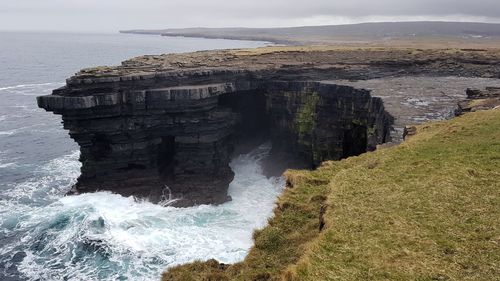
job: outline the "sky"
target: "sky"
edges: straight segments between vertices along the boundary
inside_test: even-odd
[[[110,32],[131,29],[150,29],[196,27],[276,27],[358,23],[363,22],[432,20],[447,21],[500,22],[500,0],[330,0],[128,0],[0,0],[0,30],[61,31],[95,31]]]

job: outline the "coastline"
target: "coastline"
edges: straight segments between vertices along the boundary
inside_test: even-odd
[[[126,114],[141,114],[144,108],[154,108],[163,110],[161,114],[168,112],[160,106],[167,106],[172,101],[183,101],[183,106],[196,100],[192,105],[204,107],[198,100],[208,98],[216,105],[218,96],[260,90],[276,89],[275,81],[333,81],[337,79],[360,80],[393,77],[410,77],[427,75],[430,79],[443,76],[500,78],[499,59],[499,49],[437,48],[430,46],[424,49],[403,47],[385,48],[360,45],[356,47],[336,46],[277,46],[264,48],[237,50],[227,50],[139,57],[123,62],[121,66],[85,69],[67,80],[67,87],[54,91],[52,97],[42,97],[40,105],[46,109],[73,114],[80,109],[85,120],[90,111],[97,120],[94,109],[104,105],[113,108],[110,112],[118,117],[122,110],[133,110]],[[250,272],[241,263],[230,266],[215,262],[187,264],[173,269],[164,275],[165,280],[184,280],[170,275],[188,271],[228,280],[234,277],[249,276],[266,280],[274,276],[286,275],[289,280],[302,280],[300,276],[302,267],[297,272],[295,261],[307,259],[295,250],[310,250],[305,247],[332,224],[326,216],[330,206],[335,206],[335,201],[329,202],[330,176],[336,176],[337,166],[374,155],[384,155],[384,150],[379,150],[373,154],[369,153],[331,164],[327,162],[326,174],[323,168],[310,172],[287,172],[287,181],[290,188],[278,201],[275,220],[280,220],[279,213],[296,217],[308,217],[304,231],[307,237],[297,237],[293,229],[298,229],[297,225],[286,221],[281,225],[273,223],[254,234],[255,244],[245,262],[249,261]],[[289,92],[295,92],[306,97],[309,92],[290,85],[283,93],[285,103],[298,100],[296,112],[305,112],[304,117],[318,104],[315,99],[296,99]],[[290,119],[304,125],[301,135],[308,135],[318,122],[294,116]],[[365,90],[344,88],[350,99],[366,94]],[[324,104],[337,104],[344,113],[350,109],[358,114],[357,108],[348,106],[348,102],[333,103],[325,100]],[[145,126],[134,124],[130,130],[141,129],[132,133],[142,138],[149,135],[141,131]],[[364,127],[363,120],[351,120],[345,129],[351,130],[353,125]],[[377,161],[369,159],[366,164],[370,170],[377,167]],[[290,242],[297,242],[301,245],[294,250],[286,249]],[[199,143],[189,136],[181,136],[186,143]],[[169,119],[162,119],[160,124],[175,124]],[[415,107],[428,101],[416,99]],[[272,97],[279,97],[282,92],[270,92]],[[379,101],[373,100],[360,105],[365,106]],[[154,140],[147,144],[154,148],[157,144]],[[124,132],[115,131],[110,135],[118,136]],[[134,168],[139,166],[120,167],[116,170]],[[103,122],[109,113],[102,111]],[[304,192],[308,196],[302,197],[295,192]],[[86,132],[75,126],[74,132]],[[283,247],[284,255],[275,255]],[[193,118],[193,123],[200,124],[199,118]],[[81,134],[82,139],[84,144],[88,136]],[[316,90],[306,82],[306,88]],[[103,127],[117,127],[103,123]],[[289,202],[286,198],[298,196]],[[83,163],[91,167],[96,163]],[[102,139],[104,148],[109,147]],[[300,266],[308,267],[307,261]],[[126,93],[120,97],[115,93]],[[303,176],[308,179],[302,183]],[[436,98],[430,95],[429,100]],[[496,117],[485,117],[490,120]]]
[[[493,280],[499,274],[494,262],[499,258],[497,241],[500,209],[494,199],[500,196],[498,188],[498,173],[492,165],[490,158],[500,157],[498,151],[494,149],[500,139],[497,128],[500,124],[500,109],[470,113],[447,121],[427,123],[416,127],[412,136],[405,143],[341,161],[325,162],[319,169],[312,171],[290,171],[286,173],[287,189],[280,197],[268,226],[254,233],[255,244],[244,262],[230,265],[213,260],[195,262],[167,269],[161,281],[230,280],[276,280],[301,281],[332,280]]]
[[[275,45],[296,45],[300,43],[290,40],[282,40],[274,38],[249,37],[243,36],[229,36],[217,35],[197,34],[175,33],[150,32],[146,31],[118,31],[124,34],[149,35],[155,35],[167,37],[177,37],[192,38],[215,39],[219,39],[241,41],[250,41],[261,42],[265,43],[270,46]]]
[[[0,169],[2,202],[0,209],[4,223],[0,228],[3,251],[0,255],[0,264],[5,267],[0,272],[0,280],[58,280],[66,278],[82,280],[116,280],[112,276],[120,275],[132,280],[158,280],[160,273],[174,260],[180,260],[187,248],[201,257],[213,253],[220,258],[228,257],[227,262],[240,260],[251,245],[251,225],[243,222],[241,232],[233,231],[234,224],[226,226],[176,224],[172,219],[165,223],[162,219],[174,216],[167,208],[103,192],[78,196],[64,196],[80,175],[79,148],[63,128],[60,117],[45,112],[37,108],[35,95],[50,94],[54,88],[65,86],[65,78],[86,66],[119,64],[125,59],[145,54],[156,54],[201,51],[205,48],[222,49],[261,46],[254,42],[236,42],[224,40],[176,39],[100,33],[0,33],[2,43],[0,57],[4,65],[0,79],[2,100],[0,104]],[[241,243],[229,243],[228,250],[203,244],[203,240],[210,240],[216,244],[228,237],[236,236],[242,232],[248,237],[244,247],[240,250]],[[218,209],[214,207],[205,209],[181,210],[174,212],[179,220],[189,219],[191,215],[215,217],[216,211],[212,213],[207,209]],[[251,222],[265,222],[274,202],[259,201],[268,212],[254,215]],[[170,235],[182,240],[184,236],[192,239],[182,247],[172,247]],[[230,219],[240,219],[239,213],[230,211]],[[190,227],[199,227],[201,234],[185,230]],[[162,233],[155,237],[155,230],[160,228]],[[207,236],[206,232],[214,233],[213,239]],[[149,259],[144,259],[143,252],[148,252]],[[124,239],[112,239],[117,236],[130,238]],[[70,258],[81,262],[70,263]],[[93,251],[94,245],[101,250]],[[105,248],[106,256],[100,254]],[[231,251],[233,256],[225,254]]]
[[[343,25],[266,28],[178,28],[147,30],[124,30],[119,32],[133,34],[146,34],[177,37],[189,37],[215,39],[262,41],[283,45],[346,45],[351,46],[358,45],[387,47],[392,46],[423,47],[432,45],[436,47],[456,47],[461,46],[471,48],[496,48],[500,42],[500,24],[441,22],[404,22],[400,23],[378,22],[376,23],[350,24]]]

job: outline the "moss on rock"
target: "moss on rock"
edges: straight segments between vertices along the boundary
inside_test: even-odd
[[[317,105],[320,99],[319,95],[316,93],[312,93],[312,94],[304,96],[303,100],[303,104],[299,110],[296,117],[296,126],[299,139],[299,143],[304,144],[310,144],[306,139],[308,137],[312,137],[313,132],[316,127],[316,119],[317,115],[316,111]]]

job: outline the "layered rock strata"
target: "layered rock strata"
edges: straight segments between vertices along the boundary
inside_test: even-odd
[[[430,72],[436,74],[436,66],[445,60],[449,66],[444,72],[448,74],[461,72],[470,75],[498,76],[499,68],[489,63],[484,64],[476,51],[473,60],[465,60],[469,57],[445,52],[436,54],[427,50],[411,52],[404,50],[333,50],[329,49],[301,50],[263,49],[259,50],[208,52],[181,55],[147,56],[132,59],[117,67],[103,67],[84,70],[67,80],[66,86],[56,90],[50,95],[37,98],[39,106],[62,116],[64,127],[81,148],[82,173],[72,193],[108,190],[127,196],[131,195],[148,198],[155,202],[170,197],[178,199],[176,206],[189,206],[199,204],[219,204],[228,201],[227,188],[234,175],[229,166],[231,154],[237,144],[257,136],[271,139],[274,153],[286,152],[294,154],[311,167],[319,165],[322,161],[339,159],[375,149],[377,145],[389,140],[393,118],[385,111],[382,99],[371,96],[369,91],[336,84],[316,82],[340,79],[363,79]],[[485,58],[499,58],[496,52],[484,51],[479,54]],[[359,54],[367,57],[360,61]]]
[[[227,188],[234,175],[229,166],[231,152],[240,139],[266,133],[276,149],[295,153],[312,167],[318,165],[325,160],[342,158],[375,149],[376,145],[387,141],[392,120],[386,112],[380,99],[371,97],[368,91],[355,89],[347,86],[329,85],[312,82],[243,81],[217,84],[180,86],[172,87],[166,82],[139,80],[144,86],[117,83],[112,85],[99,84],[88,87],[82,83],[78,88],[71,84],[56,91],[51,95],[38,98],[39,107],[63,116],[64,126],[81,148],[82,173],[73,189],[75,193],[108,190],[127,196],[147,197],[157,202],[169,194],[178,200],[176,206],[188,206],[198,204],[218,204],[228,201]]]

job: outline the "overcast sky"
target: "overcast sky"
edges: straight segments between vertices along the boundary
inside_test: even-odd
[[[500,22],[500,0],[332,0],[0,0],[0,30],[102,31],[106,32],[127,29],[143,29],[186,27],[225,27],[230,26],[265,27],[357,23],[361,22],[386,21],[438,20],[455,21]]]

